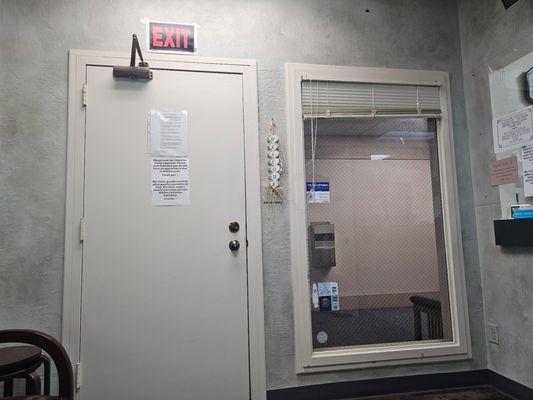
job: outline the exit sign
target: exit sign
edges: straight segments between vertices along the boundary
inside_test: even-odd
[[[197,24],[191,24],[164,22],[149,21],[147,25],[147,50],[154,52],[163,52],[180,53],[195,54],[197,51]]]

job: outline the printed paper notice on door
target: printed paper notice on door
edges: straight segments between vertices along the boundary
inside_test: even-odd
[[[153,156],[165,157],[168,156],[187,156],[188,149],[187,130],[187,111],[171,111],[151,110],[149,113],[149,153]]]
[[[187,158],[179,157],[177,158],[153,158],[151,161],[151,173],[152,181],[151,185],[152,197],[152,205],[157,206],[190,205],[189,161]]]
[[[524,194],[525,197],[533,197],[533,146],[522,149],[522,166],[523,172]]]
[[[493,121],[494,148],[495,153],[500,153],[509,150],[517,149],[523,146],[533,144],[533,105],[512,113],[495,119]]]

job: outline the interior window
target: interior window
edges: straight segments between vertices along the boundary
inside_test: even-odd
[[[434,118],[395,117],[391,118],[367,118],[354,116],[342,118],[304,118],[305,165],[307,204],[309,297],[311,314],[313,348],[317,351],[348,346],[371,346],[421,341],[453,341],[449,297],[440,185],[436,122]]]

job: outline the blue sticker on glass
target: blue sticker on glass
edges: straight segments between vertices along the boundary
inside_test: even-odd
[[[314,182],[306,182],[306,188],[308,203],[330,203],[330,183],[326,181]]]

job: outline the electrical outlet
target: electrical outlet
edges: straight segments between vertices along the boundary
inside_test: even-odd
[[[490,343],[497,344],[498,346],[499,342],[499,337],[498,326],[494,324],[489,324],[491,323],[487,324],[488,330],[488,339]]]

